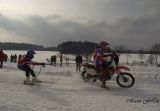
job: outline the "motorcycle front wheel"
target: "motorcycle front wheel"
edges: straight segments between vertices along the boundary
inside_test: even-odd
[[[132,75],[132,74],[125,72],[120,73],[117,77],[116,80],[119,86],[123,87],[124,88],[128,88],[133,86],[135,82],[135,79]]]

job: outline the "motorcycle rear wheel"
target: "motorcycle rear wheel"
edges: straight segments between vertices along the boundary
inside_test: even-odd
[[[82,71],[81,75],[83,80],[86,82],[88,81],[87,77],[88,75],[86,71],[84,71],[86,70]]]
[[[81,75],[82,79],[86,82],[89,81],[96,82],[98,78],[96,77],[94,77],[88,73],[84,70],[85,71],[82,71]]]

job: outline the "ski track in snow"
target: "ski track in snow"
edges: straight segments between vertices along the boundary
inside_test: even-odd
[[[0,69],[0,111],[141,111],[159,111],[160,109],[160,68],[154,67],[130,66],[132,72],[136,80],[135,84],[132,88],[126,89],[122,88],[118,86],[115,80],[115,75],[112,80],[107,82],[107,86],[109,86],[112,90],[108,90],[100,88],[100,82],[93,83],[91,82],[85,82],[80,78],[80,73],[75,71],[75,67],[73,64],[68,66],[65,65],[62,67],[47,66],[46,68],[42,69],[42,72],[39,77],[42,81],[51,82],[49,83],[41,83],[37,86],[29,86],[21,84],[25,77],[25,73],[17,69],[16,64],[12,63],[5,63],[3,69]],[[150,99],[154,98],[159,99],[159,103],[150,102],[146,104],[143,103],[144,101]],[[138,100],[133,102],[126,102],[131,99]],[[35,68],[36,72],[38,72],[39,67]],[[158,74],[157,78],[154,77]]]

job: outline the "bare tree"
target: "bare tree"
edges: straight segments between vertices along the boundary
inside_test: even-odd
[[[152,54],[151,53],[148,57],[148,60],[147,61],[151,64],[153,65],[153,61],[155,60],[155,56]]]
[[[144,49],[141,49],[138,51],[138,55],[140,59],[140,63],[142,63],[142,61],[145,56],[144,51]]]
[[[156,43],[158,44],[154,44],[151,49],[152,54],[155,56],[155,64],[157,64],[158,57],[160,54],[160,43]]]
[[[128,64],[129,59],[131,56],[132,55],[128,53],[126,54],[127,60],[126,64]]]

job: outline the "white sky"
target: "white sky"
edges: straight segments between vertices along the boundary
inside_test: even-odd
[[[81,41],[90,40],[96,42],[103,40],[109,41],[114,45],[124,45],[131,48],[134,48],[134,44],[137,43],[137,48],[146,48],[140,41],[145,39],[148,44],[147,48],[154,44],[159,40],[159,36],[160,22],[157,20],[160,16],[160,0],[0,0],[0,33],[1,35],[0,39],[3,43],[5,41],[22,42],[20,41],[40,44],[46,46],[55,46],[59,43],[63,41],[72,40],[83,40]],[[154,29],[148,29],[148,27],[152,27]]]

